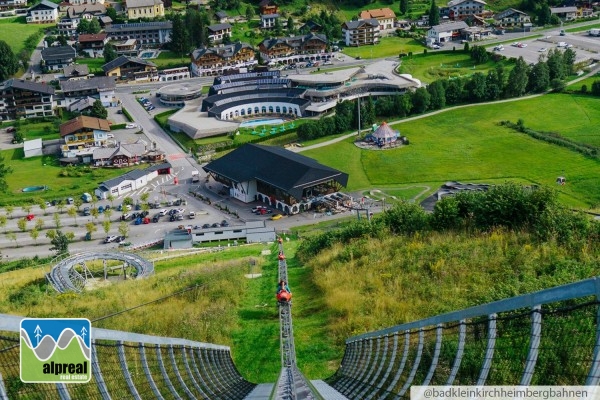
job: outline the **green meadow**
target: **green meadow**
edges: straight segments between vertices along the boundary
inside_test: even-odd
[[[18,54],[24,47],[25,42],[28,37],[43,28],[51,28],[56,25],[49,25],[27,24],[24,17],[15,17],[13,18],[8,18],[0,19],[0,39],[6,42],[11,48],[15,54]]]
[[[576,95],[554,94],[525,100],[458,108],[427,117],[393,124],[410,141],[410,145],[384,151],[361,150],[353,144],[353,138],[329,146],[306,151],[303,154],[349,174],[348,191],[378,188],[423,185],[430,186],[432,194],[440,184],[449,181],[500,183],[508,180],[531,184],[554,185],[557,176],[566,176],[567,184],[559,188],[562,201],[572,206],[580,208],[597,208],[600,203],[600,160],[589,158],[561,147],[533,139],[526,135],[498,125],[501,120],[516,121],[523,118],[526,127],[537,130],[556,132],[569,139],[594,145],[600,145],[600,140],[597,128],[600,124],[597,98]]]

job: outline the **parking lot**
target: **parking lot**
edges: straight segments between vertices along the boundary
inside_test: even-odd
[[[595,61],[600,59],[600,37],[591,37],[586,32],[576,34],[568,33],[564,36],[555,35],[547,36],[537,39],[518,41],[512,44],[508,43],[503,45],[503,50],[494,50],[496,46],[487,47],[487,51],[499,53],[509,58],[515,58],[522,57],[527,63],[532,64],[537,63],[541,55],[545,54],[552,49],[557,48],[564,50],[565,46],[559,47],[558,44],[562,42],[571,46],[576,53],[576,59],[575,63],[591,60]],[[524,47],[519,47],[515,44],[527,45]]]

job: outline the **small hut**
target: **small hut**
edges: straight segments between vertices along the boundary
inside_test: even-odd
[[[384,121],[370,136],[372,141],[380,147],[394,144],[398,140],[400,136],[399,132],[394,130]]]

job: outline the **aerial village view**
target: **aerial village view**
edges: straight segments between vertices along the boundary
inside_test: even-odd
[[[0,0],[0,399],[349,399],[452,398],[425,387],[545,387],[544,398],[600,399],[600,318],[600,3],[588,0],[296,0]],[[457,398],[494,398],[463,391]],[[515,392],[502,397],[525,399],[531,393]]]

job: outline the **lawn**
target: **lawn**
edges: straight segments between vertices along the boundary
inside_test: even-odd
[[[568,85],[567,90],[572,91],[577,91],[577,92],[581,91],[582,86],[586,84],[587,90],[589,93],[591,90],[592,84],[596,81],[600,81],[600,73],[599,73],[594,76],[590,77],[589,77],[575,83]]]
[[[19,132],[23,135],[23,140],[30,140],[38,138],[42,138],[44,140],[59,139],[60,137],[59,129],[52,122],[48,122],[22,121],[18,127]]]
[[[96,73],[103,73],[102,67],[105,63],[105,62],[104,58],[89,58],[85,57],[87,58],[78,58],[77,60],[77,64],[83,64],[88,65],[89,71],[89,72],[93,74]]]
[[[597,99],[575,95],[555,94],[527,100],[470,107],[453,110],[429,117],[392,125],[410,139],[410,145],[386,151],[359,150],[352,142],[352,138],[330,146],[307,151],[303,154],[349,174],[348,190],[353,190],[426,184],[438,185],[451,180],[466,182],[483,182],[500,183],[507,180],[514,180],[525,183],[555,186],[556,176],[565,176],[568,184],[559,188],[562,201],[572,206],[582,208],[597,207],[600,203],[600,161],[588,158],[566,149],[533,139],[525,135],[497,125],[500,120],[524,120],[526,126],[538,130],[551,130],[571,139],[591,143],[600,142],[593,134],[600,122],[600,118],[597,114]],[[562,110],[554,114],[541,110]]]
[[[16,17],[12,18],[0,19],[0,39],[6,42],[11,48],[16,55],[24,48],[24,44],[27,38],[41,29],[47,29],[52,28],[56,25],[49,25],[27,24],[25,21],[25,17]]]
[[[13,172],[7,176],[8,192],[0,194],[0,204],[21,204],[25,201],[37,198],[52,199],[73,196],[86,192],[92,193],[101,181],[124,174],[128,169],[89,169],[77,167],[73,170],[77,176],[60,176],[65,169],[60,166],[57,158],[53,156],[43,156],[24,159],[22,148],[0,151],[6,165],[12,168]],[[42,192],[22,193],[22,187],[44,185],[49,186],[49,190]]]
[[[513,65],[508,61],[501,61],[499,64],[491,60],[486,63],[476,65],[469,55],[465,53],[461,50],[412,55],[403,58],[398,72],[410,74],[414,77],[425,82],[431,82],[441,78],[464,76],[469,76],[476,72],[488,73],[486,72],[500,64],[507,67]]]
[[[352,57],[360,57],[364,59],[392,57],[398,57],[400,53],[418,52],[422,52],[425,47],[423,44],[411,38],[402,38],[395,36],[390,37],[383,37],[379,44],[375,45],[355,47],[347,47],[343,48],[343,53]]]

